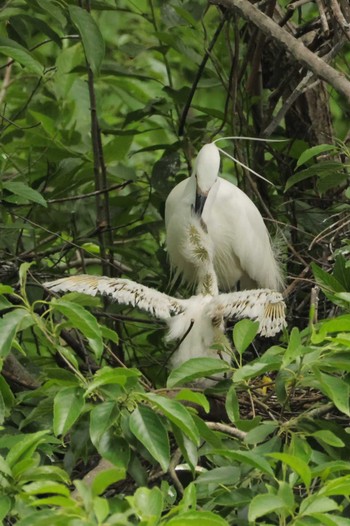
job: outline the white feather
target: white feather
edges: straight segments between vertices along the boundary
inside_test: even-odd
[[[197,190],[208,195],[200,219],[206,226],[213,258],[213,264],[220,289],[228,291],[233,289],[239,280],[242,288],[255,286],[277,290],[282,289],[283,281],[280,269],[273,252],[269,235],[259,210],[246,194],[234,185],[218,176],[219,166],[219,152],[214,144],[208,144],[201,149],[197,157],[192,175],[177,185],[168,196],[165,209],[166,241],[169,258],[175,278],[182,276],[184,281],[192,285],[197,285],[198,270],[183,248],[189,226],[193,220],[193,211]]]

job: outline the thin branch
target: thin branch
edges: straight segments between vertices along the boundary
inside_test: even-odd
[[[6,95],[6,93],[10,83],[11,75],[12,64],[10,58],[9,60],[6,67],[5,74],[0,92],[0,105],[2,104],[4,99]]]
[[[187,100],[183,109],[180,120],[178,132],[179,136],[182,136],[184,133],[184,129],[188,113],[199,82],[204,70],[206,64],[210,56],[210,52],[211,52],[223,28],[226,21],[226,17],[223,17],[219,25],[216,30],[214,35],[207,49],[200,65],[198,69]]]
[[[223,424],[218,422],[206,422],[207,427],[210,429],[222,432],[239,439],[242,440],[246,439],[247,433],[227,424]]]
[[[119,184],[115,184],[111,186],[108,188],[83,194],[72,196],[61,198],[47,200],[47,203],[51,204],[53,203],[57,203],[69,201],[73,201],[87,198],[91,197],[117,189],[122,189],[133,182],[132,180],[128,180],[123,183]]]
[[[210,0],[211,4],[223,6],[229,9],[235,9],[246,19],[257,26],[266,34],[274,39],[292,55],[296,61],[300,62],[300,64],[306,67],[319,77],[324,80],[345,97],[348,102],[350,102],[350,82],[342,73],[338,71],[308,49],[304,44],[300,42],[293,36],[288,33],[271,19],[259,10],[256,6],[251,4],[248,0]]]

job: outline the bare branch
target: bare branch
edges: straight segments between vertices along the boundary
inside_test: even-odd
[[[274,39],[292,55],[296,61],[310,70],[318,77],[323,79],[350,102],[350,81],[340,72],[326,63],[293,36],[288,33],[271,19],[259,10],[256,6],[251,4],[248,0],[209,0],[213,4],[236,10],[246,19],[256,25],[263,32]]]

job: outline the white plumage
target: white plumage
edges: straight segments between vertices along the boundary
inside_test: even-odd
[[[168,340],[182,340],[172,359],[171,366],[176,367],[191,358],[198,357],[211,357],[222,358],[230,362],[230,355],[219,356],[217,351],[211,346],[222,339],[224,332],[224,320],[228,318],[249,318],[259,322],[259,333],[264,336],[272,336],[279,332],[286,325],[285,318],[285,306],[281,293],[260,289],[222,294],[201,293],[186,299],[175,298],[129,280],[86,275],[77,275],[45,283],[44,285],[53,292],[65,292],[74,291],[94,296],[99,295],[106,296],[120,304],[133,306],[150,313],[153,317],[165,321],[168,326]]]
[[[242,289],[260,287],[281,290],[283,283],[280,269],[273,252],[269,235],[259,210],[243,191],[218,175],[220,166],[220,153],[214,143],[204,145],[196,159],[192,175],[177,185],[168,196],[165,209],[166,241],[170,263],[173,269],[175,279],[181,275],[184,281],[192,285],[199,285],[198,269],[189,255],[187,238],[189,226],[196,216],[207,231],[206,250],[211,255],[219,289],[227,291],[233,290],[239,280]]]

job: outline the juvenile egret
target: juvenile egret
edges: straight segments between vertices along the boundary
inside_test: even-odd
[[[213,349],[213,344],[224,341],[224,320],[228,318],[249,318],[259,322],[259,333],[263,336],[273,336],[285,327],[285,305],[281,294],[270,290],[259,289],[223,294],[201,293],[186,299],[175,298],[127,279],[117,279],[105,277],[86,275],[77,275],[45,283],[44,286],[54,292],[67,292],[74,291],[83,293],[93,296],[100,295],[105,296],[120,304],[133,306],[150,313],[153,317],[165,321],[168,327],[168,333],[167,340],[179,339],[181,343],[174,353],[171,360],[171,368],[176,367],[191,358],[198,357],[207,357],[222,358],[226,361],[230,362],[230,353],[220,356],[217,350]]]
[[[280,269],[273,252],[269,235],[259,210],[244,192],[234,185],[219,176],[220,160],[219,150],[214,143],[203,145],[197,156],[191,176],[178,184],[168,196],[165,207],[166,242],[170,263],[173,270],[175,280],[180,276],[191,286],[198,284],[198,268],[188,256],[187,232],[193,217],[197,216],[208,235],[206,241],[207,252],[212,254],[214,270],[217,276],[219,289],[227,291],[233,290],[239,280],[241,289],[261,287],[276,290],[282,290],[283,282]]]

